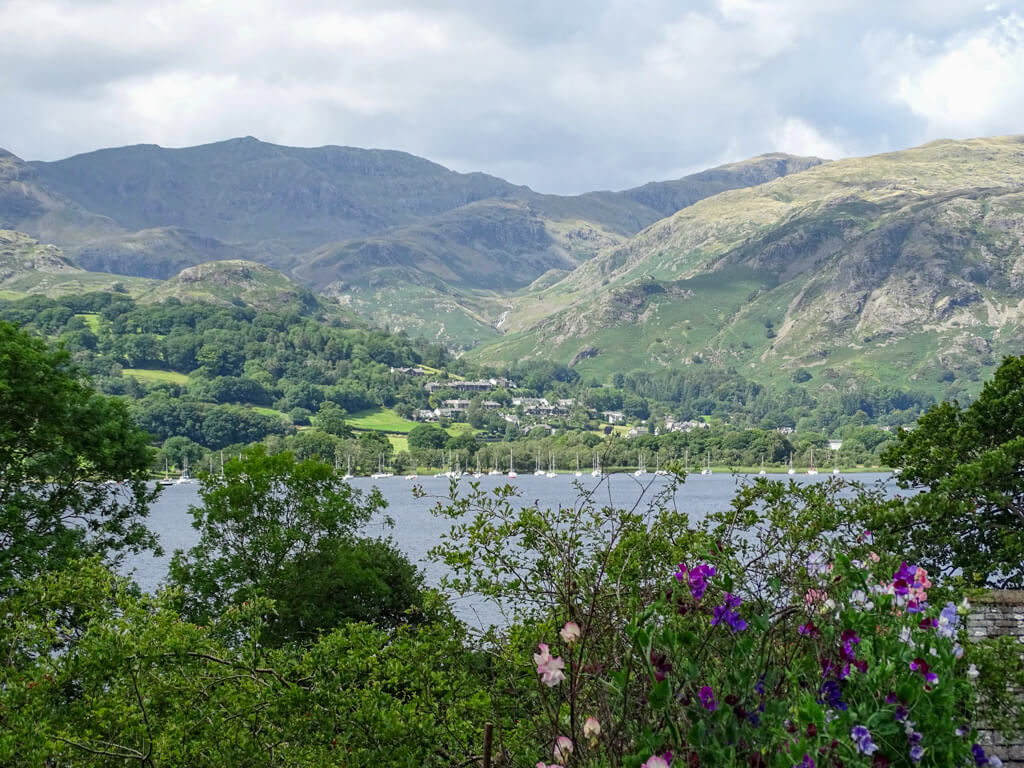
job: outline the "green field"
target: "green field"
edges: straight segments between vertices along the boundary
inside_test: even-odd
[[[252,410],[263,415],[276,417],[283,420],[288,418],[286,414],[278,410],[266,407],[256,406],[251,406]]]
[[[182,385],[188,383],[188,376],[177,372],[152,369],[140,369],[124,368],[121,373],[125,376],[130,376],[144,383],[157,382],[165,382]]]
[[[395,452],[408,452],[408,439],[405,437],[394,435],[387,435],[388,439],[394,449]]]
[[[376,431],[406,435],[418,423],[400,417],[393,411],[389,409],[377,408],[354,413],[346,417],[346,423],[354,429]]]

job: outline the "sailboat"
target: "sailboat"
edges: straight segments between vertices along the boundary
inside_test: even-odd
[[[512,450],[510,448],[510,458],[509,467],[508,478],[513,479],[517,478],[517,473],[515,472],[513,460]]]
[[[684,474],[689,475],[688,461],[689,451],[688,446],[684,452]]]
[[[574,473],[574,477],[581,477],[582,473],[580,470],[579,456],[579,452],[577,450],[576,455],[576,469]]]
[[[556,477],[556,473],[554,471],[554,465],[553,452],[549,452],[549,461],[548,470],[545,474],[547,478],[552,478]]]
[[[787,472],[788,475],[792,475],[795,474],[795,470],[793,466],[793,456],[792,451],[789,458],[789,466]]]
[[[482,477],[482,474],[480,466],[480,458],[478,453],[476,460],[476,470],[473,474],[473,478],[478,478]]]
[[[540,453],[538,453],[535,458],[535,467],[534,476],[543,476],[545,473],[543,469],[541,469]]]
[[[817,475],[818,471],[814,464],[813,453],[813,449],[810,449],[810,453],[809,464],[806,474],[811,475]]]
[[[656,470],[655,475],[662,475],[660,476],[668,475],[668,471],[660,468],[660,450],[656,455]]]
[[[178,484],[192,484],[194,481],[189,474],[187,457],[183,457],[183,467],[181,475],[176,482]]]
[[[169,477],[169,470],[168,461],[165,456],[165,474],[163,479],[159,479],[157,483],[159,486],[166,487],[173,485],[175,483]]]
[[[384,455],[382,452],[379,456],[379,464],[378,471],[372,474],[370,478],[377,479],[393,477],[393,473],[386,470],[384,466]]]
[[[706,456],[705,467],[701,471],[701,475],[711,475],[712,471],[710,467],[710,452]]]
[[[488,473],[489,476],[495,476],[503,474],[498,468],[498,463],[496,455],[494,458],[494,465],[492,469]]]
[[[642,476],[647,474],[644,464],[644,455],[643,450],[640,450],[638,456],[638,469],[634,472],[634,476]]]
[[[602,478],[602,473],[600,463],[600,459],[599,455],[595,451],[594,458],[594,468],[591,474],[593,478]]]
[[[761,467],[759,472],[758,473],[759,476],[765,476],[766,472],[764,464],[764,456],[762,456],[761,459]]]

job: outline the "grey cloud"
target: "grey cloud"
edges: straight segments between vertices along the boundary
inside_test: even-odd
[[[834,147],[845,153],[869,153],[920,143],[940,124],[894,96],[902,68],[927,65],[920,52],[936,51],[1018,9],[1021,0],[987,11],[988,1],[924,0],[881,4],[839,0],[711,0],[683,3],[666,0],[524,0],[514,3],[485,0],[303,0],[285,4],[269,0],[199,2],[91,0],[88,14],[79,0],[52,0],[67,23],[33,23],[41,5],[0,0],[0,20],[24,21],[24,34],[11,36],[0,53],[0,96],[10,109],[0,129],[0,144],[25,157],[48,159],[119,143],[154,142],[178,146],[249,134],[270,141],[307,145],[332,143],[404,149],[464,171],[482,170],[549,193],[626,187],[778,148],[779,137],[789,132],[793,152],[805,147]],[[976,121],[979,128],[1013,130],[1003,113]]]

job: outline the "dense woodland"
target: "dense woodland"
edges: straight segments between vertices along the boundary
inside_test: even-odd
[[[274,450],[288,448],[302,458],[314,456],[368,473],[378,466],[381,454],[397,470],[451,465],[507,468],[510,453],[518,467],[532,469],[538,457],[564,471],[599,460],[606,468],[638,466],[642,451],[649,466],[688,459],[702,465],[708,456],[717,467],[782,466],[792,457],[798,466],[838,460],[827,451],[827,437],[844,439],[843,465],[873,465],[892,435],[880,428],[912,423],[932,402],[932,397],[886,387],[848,392],[808,389],[797,381],[783,391],[771,390],[743,378],[735,370],[693,365],[680,370],[616,374],[608,381],[584,380],[573,369],[548,362],[526,361],[502,370],[475,367],[451,357],[446,348],[314,311],[279,313],[172,300],[157,305],[139,304],[117,291],[52,298],[37,296],[0,303],[1,318],[63,345],[100,392],[126,397],[135,420],[165,450],[155,458],[156,467],[203,461],[214,452],[264,441]],[[345,416],[377,408],[393,409],[400,418],[463,395],[443,389],[428,395],[421,379],[391,371],[416,364],[440,371],[435,378],[505,376],[519,384],[514,393],[499,389],[473,398],[465,416],[473,431],[453,434],[436,426],[416,427],[406,450],[396,452],[382,434],[348,429]],[[539,429],[528,420],[517,426],[479,407],[484,398],[510,405],[513,395],[574,400],[570,414],[549,419]],[[628,423],[642,425],[643,435],[630,440],[610,439],[601,411],[622,411]],[[713,429],[651,435],[665,420],[706,420]]]

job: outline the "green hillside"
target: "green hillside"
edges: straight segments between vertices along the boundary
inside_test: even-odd
[[[137,278],[90,272],[80,268],[56,246],[40,243],[24,233],[0,229],[0,289],[7,298],[38,294],[52,297],[96,290],[110,290],[117,285],[127,293],[137,295],[147,291],[153,286],[153,281]]]
[[[274,270],[260,264],[239,260],[228,260],[199,265],[182,270],[178,275],[160,284],[140,299],[143,303],[160,303],[172,298],[184,301],[198,301],[224,306],[246,306],[258,309],[280,311],[289,310],[304,314],[318,307],[317,301],[311,293]]]
[[[829,163],[752,188],[725,192],[686,208],[584,264],[553,285],[514,299],[507,320],[508,336],[474,353],[481,362],[545,358],[578,365],[580,372],[605,376],[615,371],[701,364],[732,367],[757,380],[776,382],[810,375],[816,385],[842,389],[861,378],[943,392],[955,383],[970,388],[1005,352],[1019,351],[1024,335],[1024,138],[1000,138],[936,142],[911,150]]]

